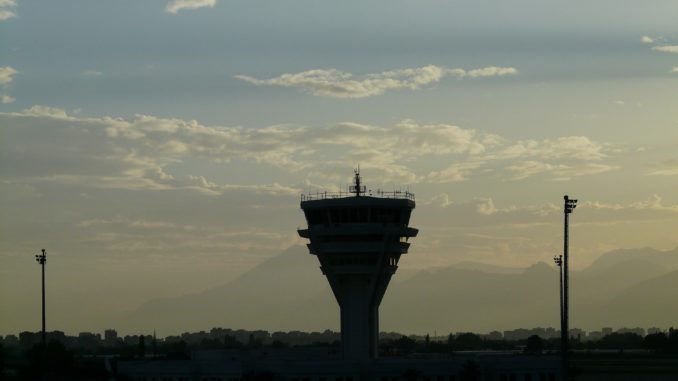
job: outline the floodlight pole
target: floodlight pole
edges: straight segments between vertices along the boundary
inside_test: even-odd
[[[563,272],[562,267],[563,259],[562,261],[563,255],[558,256],[554,257],[554,261],[558,267],[559,277],[559,314],[561,333],[564,329],[563,308]]]
[[[42,254],[35,256],[37,262],[41,265],[42,279],[42,329],[41,333],[42,343],[43,349],[46,348],[46,323],[45,300],[45,272],[46,254],[46,250],[42,248]]]
[[[563,287],[562,294],[563,299],[562,306],[563,311],[562,315],[561,338],[561,349],[563,372],[563,380],[569,380],[569,266],[568,256],[569,250],[569,216],[576,207],[577,199],[570,199],[566,194],[564,197],[564,244],[562,276],[563,277],[562,286]]]

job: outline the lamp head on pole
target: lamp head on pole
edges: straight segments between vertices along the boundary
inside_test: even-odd
[[[36,260],[39,264],[44,265],[46,262],[46,250],[44,249],[42,249],[42,254],[36,255],[35,256]]]
[[[566,214],[569,214],[573,212],[577,205],[576,205],[578,200],[576,199],[570,199],[566,194],[564,197],[564,210]]]

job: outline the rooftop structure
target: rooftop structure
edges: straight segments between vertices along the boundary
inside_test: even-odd
[[[299,235],[310,240],[308,247],[310,254],[317,256],[322,272],[327,278],[341,311],[341,334],[344,359],[361,360],[376,358],[378,351],[379,317],[379,306],[392,276],[396,272],[401,254],[407,253],[410,245],[409,238],[417,236],[418,230],[408,226],[411,213],[415,207],[414,194],[407,192],[393,192],[369,191],[361,182],[360,171],[356,170],[353,185],[348,193],[318,193],[302,196],[301,203],[308,224],[308,228],[298,230]]]

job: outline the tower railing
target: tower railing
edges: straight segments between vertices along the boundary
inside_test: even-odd
[[[342,191],[330,192],[322,191],[324,192],[312,192],[301,194],[300,201],[307,201],[331,199],[335,199],[352,197],[356,197],[355,192]],[[359,197],[370,197],[396,199],[405,199],[415,201],[415,196],[413,192],[399,190],[389,191],[376,190],[376,191],[369,190]]]

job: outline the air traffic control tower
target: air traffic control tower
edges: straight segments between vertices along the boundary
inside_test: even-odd
[[[310,240],[308,246],[310,254],[317,256],[322,272],[327,278],[341,311],[341,336],[344,360],[367,360],[378,356],[379,306],[392,276],[395,272],[401,255],[407,253],[409,246],[408,239],[417,235],[418,230],[408,226],[411,213],[415,207],[414,194],[400,191],[389,192],[375,191],[374,195],[361,184],[360,173],[356,171],[353,185],[348,193],[318,193],[302,195],[301,203],[309,228],[298,230],[299,235]]]

